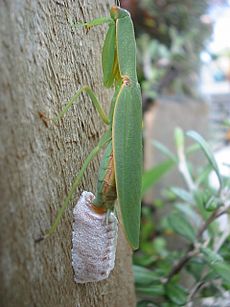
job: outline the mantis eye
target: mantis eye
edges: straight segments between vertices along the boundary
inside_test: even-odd
[[[92,202],[95,197],[92,193],[84,191],[81,196],[73,211],[74,217],[72,240],[72,264],[74,271],[74,279],[76,283],[96,282],[107,278],[114,267],[117,240],[118,224],[117,219],[113,213],[111,213],[107,222],[106,221],[106,213],[98,214],[93,209]]]

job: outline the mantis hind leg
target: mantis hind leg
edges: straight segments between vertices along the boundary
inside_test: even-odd
[[[85,160],[79,172],[75,177],[72,186],[65,199],[62,205],[59,209],[57,213],[54,221],[51,226],[46,232],[44,235],[39,238],[35,240],[35,242],[39,242],[45,239],[54,233],[60,222],[65,210],[72,199],[75,192],[80,183],[85,172],[89,164],[99,152],[105,145],[107,143],[111,140],[111,131],[107,131],[102,137],[98,144],[90,153]]]

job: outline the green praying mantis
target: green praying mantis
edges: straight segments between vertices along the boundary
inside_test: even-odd
[[[142,155],[142,116],[141,93],[136,71],[136,46],[133,25],[129,12],[115,5],[110,9],[110,17],[96,19],[83,25],[89,28],[106,23],[108,24],[108,30],[105,39],[102,53],[103,81],[105,87],[109,88],[114,87],[114,94],[112,98],[109,115],[107,116],[92,89],[86,86],[77,91],[54,121],[58,122],[75,102],[82,92],[86,92],[89,96],[94,106],[104,123],[108,126],[108,130],[104,134],[97,145],[90,153],[84,162],[81,169],[75,178],[72,187],[58,212],[54,221],[51,227],[46,233],[43,238],[45,238],[53,233],[56,229],[64,212],[71,200],[76,189],[80,182],[87,167],[94,157],[105,147],[105,152],[100,165],[98,178],[97,191],[93,205],[96,212],[102,212],[114,210],[114,204],[116,199],[118,199],[122,222],[127,239],[133,249],[139,248],[139,241],[141,202]]]

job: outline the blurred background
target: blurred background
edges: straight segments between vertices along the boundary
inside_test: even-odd
[[[188,274],[189,266],[180,269],[176,275],[172,289],[167,291],[155,287],[153,280],[168,274],[173,266],[187,250],[188,243],[183,232],[190,231],[183,224],[179,230],[177,225],[183,217],[193,221],[190,226],[196,228],[193,222],[200,218],[196,215],[199,210],[187,206],[189,201],[188,197],[194,197],[193,187],[186,181],[185,174],[180,175],[180,167],[170,165],[170,157],[178,162],[178,144],[175,140],[175,129],[180,126],[180,131],[196,130],[208,143],[222,175],[229,179],[230,148],[229,144],[230,138],[230,34],[230,1],[218,0],[141,0],[123,0],[120,5],[130,11],[134,23],[137,43],[138,63],[138,72],[143,94],[144,130],[144,163],[146,184],[143,196],[141,242],[141,248],[134,256],[134,267],[137,294],[139,298],[138,306],[177,306],[189,304],[185,306],[230,306],[229,286],[230,281],[225,282],[221,290],[215,285],[204,286],[204,290],[193,295],[202,298],[194,303],[193,296],[190,301],[185,299],[195,284],[201,282],[203,277]],[[199,187],[202,198],[205,193],[212,194],[210,186],[218,188],[218,181],[217,176],[210,171],[205,173],[204,169],[207,165],[207,159],[201,150],[187,157],[187,167],[195,187],[197,178],[202,175],[206,178]],[[187,137],[182,146],[189,147],[193,142]],[[221,224],[227,227],[228,219],[222,219]],[[174,215],[176,209],[180,216],[179,221]],[[230,248],[229,242],[225,240],[225,248]],[[193,258],[194,262],[202,261],[198,258]],[[199,265],[195,270],[197,275],[200,269]],[[140,267],[150,269],[143,272]],[[229,234],[225,227],[226,238]],[[164,298],[159,300],[161,294]],[[224,297],[223,301],[218,296]]]

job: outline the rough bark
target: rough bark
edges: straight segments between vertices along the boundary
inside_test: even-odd
[[[102,85],[102,77],[100,60],[101,48],[105,31],[105,26],[94,28],[87,33],[83,28],[71,29],[70,20],[89,20],[99,16],[107,15],[112,1],[79,1],[5,0],[0,3],[1,64],[0,68],[1,112],[1,143],[0,147],[1,169],[1,221],[0,225],[1,245],[1,306],[40,306],[44,307],[63,306],[135,306],[135,299],[131,266],[131,252],[123,235],[120,231],[115,270],[107,280],[97,283],[78,285],[74,283],[71,262],[71,230],[73,202],[66,211],[65,215],[55,234],[37,245],[34,240],[40,236],[41,232],[49,228],[56,212],[70,187],[72,180],[88,153],[96,144],[104,129],[87,96],[83,95],[58,126],[46,125],[40,117],[43,112],[49,118],[58,113],[64,104],[80,86],[88,84],[96,91],[104,106],[108,108],[108,102],[111,97],[111,92],[105,91]],[[90,166],[75,196],[75,202],[83,189],[95,191],[99,157]]]

